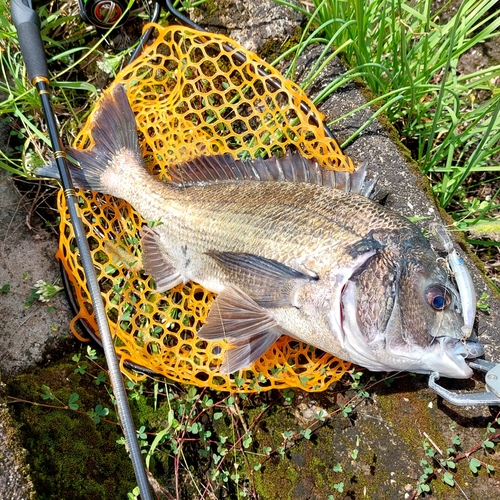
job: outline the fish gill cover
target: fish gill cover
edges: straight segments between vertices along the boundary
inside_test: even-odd
[[[116,85],[124,85],[136,119],[141,149],[150,171],[160,178],[167,178],[169,167],[200,155],[230,153],[236,158],[282,155],[293,145],[304,157],[315,158],[323,167],[347,171],[353,171],[352,161],[341,152],[336,142],[325,135],[321,115],[297,85],[286,79],[276,70],[226,37],[182,27],[162,27],[154,25],[157,31],[156,41],[146,48],[143,55],[119,74],[107,93]],[[150,277],[140,271],[139,229],[147,222],[125,201],[95,192],[79,191],[80,209],[97,272],[117,352],[121,359],[122,370],[126,370],[124,363],[131,362],[179,382],[228,391],[251,392],[275,388],[300,387],[308,391],[324,390],[346,372],[351,364],[283,335],[252,367],[231,375],[221,374],[217,369],[222,362],[227,346],[225,341],[204,342],[195,335],[207,317],[214,294],[193,283],[178,286],[166,293],[158,293]],[[97,331],[82,266],[75,250],[75,240],[63,196],[61,192],[57,203],[61,217],[58,257],[62,262],[71,282],[79,310],[71,325],[73,333],[84,341],[76,326],[77,320],[83,320],[93,331]],[[90,129],[93,117],[99,109],[99,102],[77,139],[75,146],[82,149],[93,144]],[[141,376],[127,371],[133,379]],[[303,111],[302,102],[310,111]]]

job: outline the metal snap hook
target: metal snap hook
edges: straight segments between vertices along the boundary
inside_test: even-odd
[[[487,372],[485,376],[486,392],[466,393],[456,393],[448,390],[437,384],[437,380],[441,377],[438,372],[432,372],[429,377],[428,386],[444,399],[454,405],[461,406],[486,406],[500,405],[500,363],[496,364],[485,360],[478,359],[469,363],[470,368],[482,371]]]

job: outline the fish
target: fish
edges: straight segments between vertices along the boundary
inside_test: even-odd
[[[140,230],[143,270],[154,278],[158,292],[164,292],[183,282],[194,281],[217,295],[206,320],[197,333],[205,341],[224,339],[229,343],[219,370],[229,374],[253,365],[283,334],[373,371],[435,372],[449,378],[469,378],[473,373],[465,360],[483,355],[483,347],[474,336],[463,339],[464,315],[459,291],[436,252],[416,225],[371,199],[375,182],[367,180],[365,167],[349,175],[329,171],[296,152],[278,158],[238,160],[227,154],[206,154],[172,167],[168,181],[158,179],[148,171],[140,150],[135,118],[123,86],[117,83],[103,98],[90,124],[94,145],[87,149],[66,149],[75,162],[69,165],[74,186],[105,193],[127,201],[146,221],[156,221]],[[59,177],[54,163],[37,170],[40,177]]]

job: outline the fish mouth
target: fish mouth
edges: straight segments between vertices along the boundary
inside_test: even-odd
[[[464,379],[471,377],[473,373],[471,368],[467,365],[466,360],[474,359],[484,355],[484,347],[478,342],[466,340],[465,341],[449,337],[437,337],[431,345],[432,351],[426,356],[425,363],[427,370],[423,373],[428,373],[436,371],[443,377]]]
[[[473,340],[462,340],[456,337],[448,336],[434,337],[430,343],[425,346],[405,343],[400,341],[401,324],[396,321],[390,330],[399,334],[391,335],[387,330],[379,335],[374,341],[368,342],[357,321],[357,309],[354,282],[348,282],[342,299],[343,311],[343,346],[349,354],[350,360],[372,371],[406,371],[423,374],[437,372],[443,377],[461,379],[466,379],[472,377],[473,371],[465,361],[482,356],[485,352],[482,344]]]
[[[474,359],[480,357],[484,355],[484,348],[482,344],[478,342],[474,341],[458,341],[455,339],[450,339],[455,342],[455,346],[451,348],[455,350],[455,353],[464,356],[465,359]],[[450,338],[444,338],[445,343],[448,340],[449,343]]]

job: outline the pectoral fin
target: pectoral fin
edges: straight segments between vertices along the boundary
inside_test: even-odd
[[[231,344],[220,369],[221,373],[231,373],[249,366],[262,356],[280,336],[289,333],[279,326],[272,316],[241,290],[233,286],[227,286],[218,296],[212,305],[206,323],[198,332],[198,336],[205,340],[216,340],[225,339]]]
[[[246,291],[259,306],[271,308],[295,306],[294,293],[298,287],[307,282],[318,280],[317,276],[306,275],[277,261],[246,253],[222,252],[214,250],[206,253],[231,275],[231,280]]]
[[[176,269],[169,260],[167,255],[161,248],[158,233],[153,229],[146,227],[140,230],[142,251],[142,260],[144,271],[155,279],[157,290],[163,292],[171,289],[183,281],[183,277]]]

